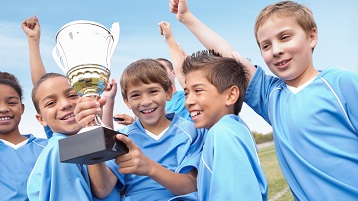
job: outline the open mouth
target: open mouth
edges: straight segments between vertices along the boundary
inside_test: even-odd
[[[290,61],[291,61],[291,59],[287,59],[289,60],[286,60],[275,63],[276,66],[281,67],[285,65]]]
[[[11,116],[3,116],[5,117],[0,117],[0,121],[4,121],[9,120],[14,118]]]
[[[142,110],[141,113],[146,114],[148,114],[153,112],[157,109],[155,108],[152,109]]]
[[[203,113],[201,112],[203,111],[192,111],[191,113],[190,111],[190,116],[193,117],[195,117]]]
[[[71,114],[69,114],[61,118],[61,120],[66,120],[71,118],[75,116],[72,112]]]

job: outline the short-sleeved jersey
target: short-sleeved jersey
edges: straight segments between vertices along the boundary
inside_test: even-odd
[[[165,108],[167,113],[175,113],[187,120],[192,121],[191,117],[188,111],[185,106],[185,95],[184,91],[177,91],[172,95],[172,99],[171,100],[166,102],[166,108]]]
[[[61,163],[60,160],[58,141],[66,137],[66,135],[54,133],[52,137],[49,139],[48,144],[43,150],[38,159],[29,177],[27,188],[28,197],[30,201],[35,200],[58,201],[80,200],[83,201],[92,200],[92,197],[87,169],[85,165],[66,163]]]
[[[198,172],[197,183],[199,199],[207,201],[214,200],[241,200],[250,201],[267,200],[268,186],[265,175],[261,167],[257,153],[255,141],[249,129],[243,124],[238,116],[231,114],[224,116],[208,130],[204,144]]]
[[[358,176],[355,172],[358,168],[358,91],[358,74],[352,71],[335,68],[330,68],[323,71],[308,85],[295,94],[290,91],[284,81],[272,76],[267,76],[261,68],[257,66],[257,70],[247,90],[245,102],[266,120],[273,128],[276,152],[281,169],[293,193],[294,197],[298,200],[358,200]]]
[[[120,132],[128,135],[147,157],[160,164],[164,167],[174,172],[181,173],[187,173],[198,167],[200,154],[202,148],[203,138],[202,130],[196,129],[193,123],[185,119],[174,113],[166,114],[167,119],[171,120],[171,123],[167,131],[157,140],[148,135],[142,126],[139,119],[132,124],[121,130]],[[175,195],[158,183],[147,176],[140,176],[132,174],[123,175],[118,172],[119,166],[112,160],[105,163],[113,172],[117,176],[118,180],[116,187],[119,190],[125,190],[125,195],[121,200],[166,200],[166,201],[175,197]]]
[[[28,138],[27,143],[20,147],[15,149],[7,145],[2,141],[0,139],[0,200],[14,201],[23,200],[28,200],[26,190],[26,186],[28,178],[31,172],[38,157],[43,149],[47,144],[47,139],[36,138],[31,134],[23,135]]]

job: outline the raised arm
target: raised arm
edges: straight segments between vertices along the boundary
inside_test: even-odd
[[[186,55],[176,41],[172,33],[171,26],[170,24],[164,21],[163,21],[159,23],[159,26],[160,34],[164,36],[164,39],[168,46],[172,60],[175,75],[183,89],[185,88],[185,78],[182,73],[181,71],[182,65]]]
[[[256,70],[255,66],[249,61],[244,57],[239,54],[228,42],[212,30],[192,14],[189,9],[186,0],[170,0],[169,7],[170,5],[170,11],[176,15],[177,19],[187,27],[204,46],[208,49],[212,49],[216,52],[220,53],[223,57],[232,57],[239,61],[246,67],[248,71],[250,76],[250,81]]]
[[[40,77],[46,73],[41,57],[39,43],[40,45],[40,24],[38,18],[34,16],[27,19],[22,22],[21,26],[26,35],[27,35],[29,48],[30,64],[31,77],[33,85],[40,79]]]

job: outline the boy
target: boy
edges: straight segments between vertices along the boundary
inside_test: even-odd
[[[356,99],[358,94],[357,73],[337,68],[332,68],[317,72],[313,65],[312,54],[318,40],[317,27],[311,11],[306,7],[295,2],[289,1],[279,2],[268,6],[259,13],[255,25],[255,36],[262,55],[269,68],[277,77],[265,75],[261,67],[253,65],[240,55],[223,39],[207,27],[190,13],[185,0],[172,0],[170,3],[172,12],[176,13],[178,19],[189,28],[198,39],[208,48],[213,49],[227,56],[232,56],[244,64],[250,75],[250,81],[244,101],[266,120],[273,127],[276,152],[280,166],[296,200],[330,200],[334,199],[347,200],[356,200],[358,196],[358,175],[350,172],[358,168],[358,120]]]
[[[174,113],[165,114],[166,101],[170,100],[172,93],[171,82],[164,67],[157,61],[150,59],[141,59],[129,65],[122,74],[120,83],[123,100],[138,118],[135,122],[119,131],[129,136],[117,135],[117,139],[123,141],[129,149],[129,153],[118,157],[114,160],[88,167],[93,191],[99,197],[106,197],[108,193],[112,191],[114,187],[122,192],[122,200],[165,200],[174,199],[197,200],[195,193],[190,193],[196,191],[196,179],[197,169],[202,143],[202,133],[196,129],[192,122],[186,120]],[[76,118],[81,125],[86,125],[91,118],[100,111],[99,104],[93,99],[81,97],[75,110]],[[184,197],[178,195],[189,194]]]
[[[256,144],[250,131],[238,116],[242,106],[244,97],[248,82],[243,66],[234,59],[221,57],[207,51],[203,51],[185,59],[182,67],[186,82],[186,86],[184,89],[186,96],[186,106],[196,127],[208,129],[204,143],[202,154],[199,166],[197,179],[199,200],[267,200],[267,181],[259,161],[256,148]]]
[[[83,201],[88,200],[95,200],[96,198],[92,196],[87,170],[87,166],[79,164],[60,163],[58,140],[62,139],[75,134],[82,128],[76,121],[73,113],[79,96],[74,89],[70,86],[67,78],[63,75],[55,73],[47,73],[41,77],[33,89],[32,94],[32,99],[37,112],[36,117],[39,122],[44,126],[49,126],[54,133],[47,145],[42,152],[39,157],[28,180],[27,189],[29,200],[79,200]],[[119,196],[114,190],[108,199]]]

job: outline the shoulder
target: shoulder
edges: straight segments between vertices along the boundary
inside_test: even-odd
[[[230,115],[226,115],[221,118],[213,127],[209,129],[209,133],[213,133],[213,135],[216,139],[217,140],[225,140],[229,139],[236,138],[240,139],[250,137],[251,133],[247,126],[243,124],[238,116],[231,114]]]

